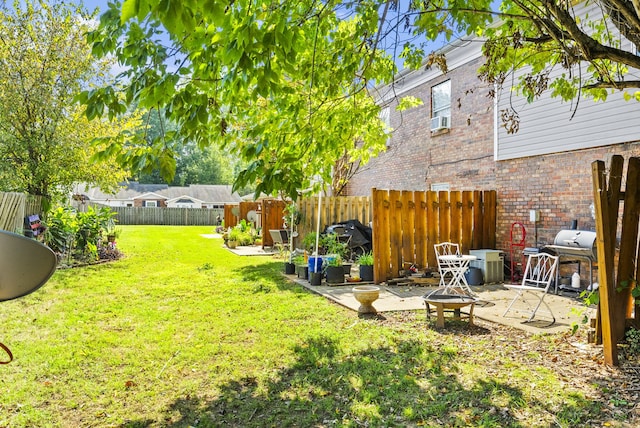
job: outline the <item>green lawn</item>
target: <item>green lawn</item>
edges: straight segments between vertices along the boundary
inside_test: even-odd
[[[612,418],[607,402],[590,382],[575,383],[566,374],[594,363],[574,356],[560,357],[576,366],[554,368],[553,356],[565,352],[566,336],[532,337],[516,331],[484,324],[471,330],[461,324],[440,333],[426,325],[423,312],[390,314],[368,320],[289,281],[281,275],[283,261],[268,257],[237,257],[223,248],[222,239],[207,239],[200,235],[213,232],[211,227],[123,227],[118,245],[127,257],[112,263],[58,271],[42,289],[24,298],[0,304],[0,340],[12,349],[16,361],[0,367],[0,427],[98,427],[233,426],[240,427],[401,426],[480,426],[485,427],[568,426],[598,426]]]

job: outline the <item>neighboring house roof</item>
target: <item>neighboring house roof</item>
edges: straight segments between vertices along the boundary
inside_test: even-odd
[[[172,200],[187,197],[199,202],[210,203],[234,203],[243,200],[237,192],[232,192],[232,185],[200,185],[180,186],[172,187],[165,184],[142,184],[135,182],[123,183],[121,188],[116,193],[110,193],[104,192],[96,187],[90,187],[79,185],[76,188],[76,194],[84,195],[89,200],[95,201],[106,200],[124,200],[145,199],[163,199]]]
[[[164,200],[168,199],[167,197],[154,192],[149,192],[134,197],[131,199],[137,200],[135,199],[144,200],[159,200],[164,199]]]
[[[241,201],[241,197],[236,192],[232,192],[232,185],[199,185],[191,185],[187,187],[168,187],[164,192],[158,192],[170,198],[178,198],[186,195],[204,202],[218,201],[229,202],[237,202]]]
[[[194,197],[187,195],[183,195],[169,199],[167,199],[166,203],[181,202],[179,201],[186,202],[186,200],[193,202],[201,203],[206,201],[203,201]]]

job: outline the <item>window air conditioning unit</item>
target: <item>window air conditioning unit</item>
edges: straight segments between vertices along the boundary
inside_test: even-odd
[[[449,124],[450,119],[449,116],[439,116],[431,118],[431,125],[430,127],[432,132],[437,130],[446,129],[450,127]]]

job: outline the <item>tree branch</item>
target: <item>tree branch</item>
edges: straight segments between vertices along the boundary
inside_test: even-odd
[[[560,7],[552,0],[542,0],[542,3],[547,9],[558,21],[563,28],[565,28],[577,45],[581,59],[591,62],[597,59],[603,59],[621,63],[634,68],[640,69],[640,56],[635,55],[630,52],[613,47],[605,46],[582,31],[578,26],[576,22],[566,9]]]
[[[602,88],[605,89],[610,88],[619,89],[640,88],[640,80],[631,80],[629,81],[625,81],[599,82],[587,85],[584,86],[584,89],[598,89]]]

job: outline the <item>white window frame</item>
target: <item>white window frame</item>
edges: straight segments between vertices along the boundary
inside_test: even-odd
[[[434,183],[430,185],[430,190],[433,191],[450,191],[450,186],[448,182],[445,182],[441,183]]]
[[[145,201],[145,207],[150,207],[157,208],[158,206],[157,201],[153,200],[154,201],[149,200],[147,201]]]
[[[443,116],[451,117],[451,80],[447,80],[437,85],[431,86],[431,105],[432,111],[431,118]],[[441,106],[436,106],[435,102],[437,98],[435,95],[437,91],[445,89],[445,87],[448,92],[448,103],[444,104]]]

